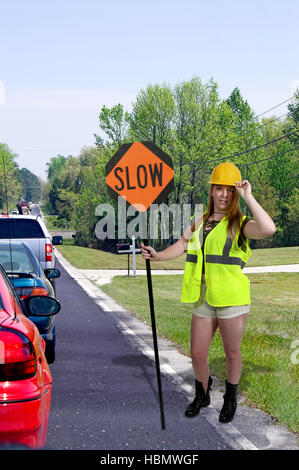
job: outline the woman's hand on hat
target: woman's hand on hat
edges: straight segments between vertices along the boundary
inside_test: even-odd
[[[240,182],[238,182],[236,183],[236,187],[237,191],[242,198],[245,199],[249,196],[251,195],[251,185],[248,180],[244,180]]]

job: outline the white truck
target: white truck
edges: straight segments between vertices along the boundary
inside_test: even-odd
[[[40,215],[36,216],[28,215],[11,215],[3,214],[0,218],[0,242],[2,241],[6,242],[13,241],[24,242],[30,247],[38,259],[43,269],[55,268],[55,256],[53,248],[53,242],[51,236],[46,227]]]

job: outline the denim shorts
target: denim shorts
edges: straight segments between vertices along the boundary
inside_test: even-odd
[[[201,284],[201,292],[200,299],[195,303],[194,308],[193,314],[200,317],[207,318],[214,318],[227,319],[236,317],[250,312],[250,304],[237,306],[216,307],[209,305],[206,301],[206,284]]]

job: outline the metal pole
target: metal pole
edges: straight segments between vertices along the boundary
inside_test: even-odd
[[[133,276],[136,277],[136,251],[135,240],[135,236],[133,236],[132,239],[132,249],[133,265]]]
[[[151,319],[152,327],[152,332],[154,348],[156,369],[158,387],[159,395],[160,413],[161,417],[161,424],[163,431],[165,428],[165,421],[163,401],[163,397],[161,381],[160,365],[159,358],[157,337],[156,328],[155,316],[154,309],[154,305],[151,274],[150,261],[149,259],[145,259],[146,263],[147,278],[149,298]],[[144,240],[144,244],[148,246],[148,240]]]
[[[156,323],[155,319],[154,306],[153,294],[151,273],[150,260],[146,258],[146,267],[148,288],[150,308],[151,319],[152,327],[152,332],[154,348],[157,379],[159,395],[159,399],[161,420],[161,426],[164,431],[165,428],[165,421],[163,399],[162,386],[161,382],[160,363],[159,358],[157,337],[156,328]],[[154,133],[153,135],[154,143],[156,143],[156,126],[154,126]],[[148,245],[148,241],[146,238],[144,241],[144,245]]]

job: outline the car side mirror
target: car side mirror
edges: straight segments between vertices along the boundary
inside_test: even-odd
[[[52,244],[55,245],[59,245],[63,244],[63,237],[61,236],[53,236],[52,239]]]
[[[26,316],[38,317],[43,316],[49,316],[56,315],[60,311],[61,307],[60,303],[54,298],[47,296],[29,296],[24,299],[21,302],[25,312]]]
[[[50,269],[46,269],[44,270],[45,274],[48,279],[52,279],[60,277],[60,273],[61,274],[59,269],[56,269],[52,268]]]

